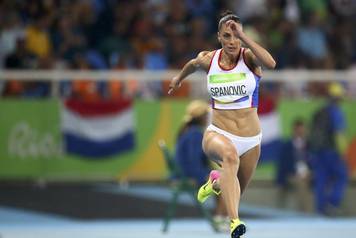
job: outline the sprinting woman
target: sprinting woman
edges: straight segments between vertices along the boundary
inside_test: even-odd
[[[200,52],[197,57],[186,63],[180,73],[171,80],[169,94],[178,88],[186,77],[199,69],[206,71],[208,89],[211,96],[213,109],[212,122],[205,131],[203,141],[203,149],[207,156],[220,165],[220,169],[212,171],[207,182],[198,191],[198,201],[203,202],[211,195],[221,195],[225,203],[230,220],[231,238],[238,238],[246,232],[246,226],[239,218],[239,205],[240,197],[246,188],[255,170],[260,154],[260,146],[262,135],[259,119],[257,114],[259,82],[261,78],[261,66],[273,69],[277,64],[268,51],[255,42],[244,33],[239,17],[228,11],[222,15],[218,25],[218,39],[221,44],[221,49]],[[241,47],[242,42],[247,48]]]

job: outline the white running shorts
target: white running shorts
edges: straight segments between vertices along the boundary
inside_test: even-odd
[[[205,129],[209,131],[214,131],[228,138],[232,142],[236,149],[239,156],[241,156],[249,150],[260,144],[262,139],[262,133],[259,133],[258,135],[250,137],[242,137],[234,135],[211,124]]]

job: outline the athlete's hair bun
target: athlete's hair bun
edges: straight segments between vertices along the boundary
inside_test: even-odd
[[[226,16],[229,15],[236,15],[230,10],[225,10],[221,12],[220,15],[220,19],[221,19]]]
[[[220,30],[222,25],[228,21],[231,20],[235,21],[237,23],[241,23],[241,21],[239,17],[230,10],[226,10],[222,12],[220,16],[221,16],[220,21],[219,19],[218,29]]]

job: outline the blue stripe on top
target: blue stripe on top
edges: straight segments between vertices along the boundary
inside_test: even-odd
[[[243,97],[238,99],[233,102],[241,102],[245,101],[249,99],[249,96],[245,96]]]
[[[249,98],[248,94],[247,96],[245,96],[234,101],[231,103],[237,103],[245,101],[249,99]],[[214,109],[215,102],[214,98],[213,100],[212,98],[212,105]]]
[[[259,82],[261,78],[254,74],[255,82],[256,82],[256,86],[254,91],[252,95],[251,107],[258,107],[258,103],[259,91]]]

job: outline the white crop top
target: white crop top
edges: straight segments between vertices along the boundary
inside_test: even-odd
[[[261,77],[253,73],[253,72],[245,63],[244,57],[245,48],[241,47],[236,65],[230,69],[223,68],[220,64],[222,49],[216,50],[212,58],[207,76],[207,87],[212,99],[212,107],[215,109],[239,109],[253,107],[258,107],[258,94],[259,82]]]

